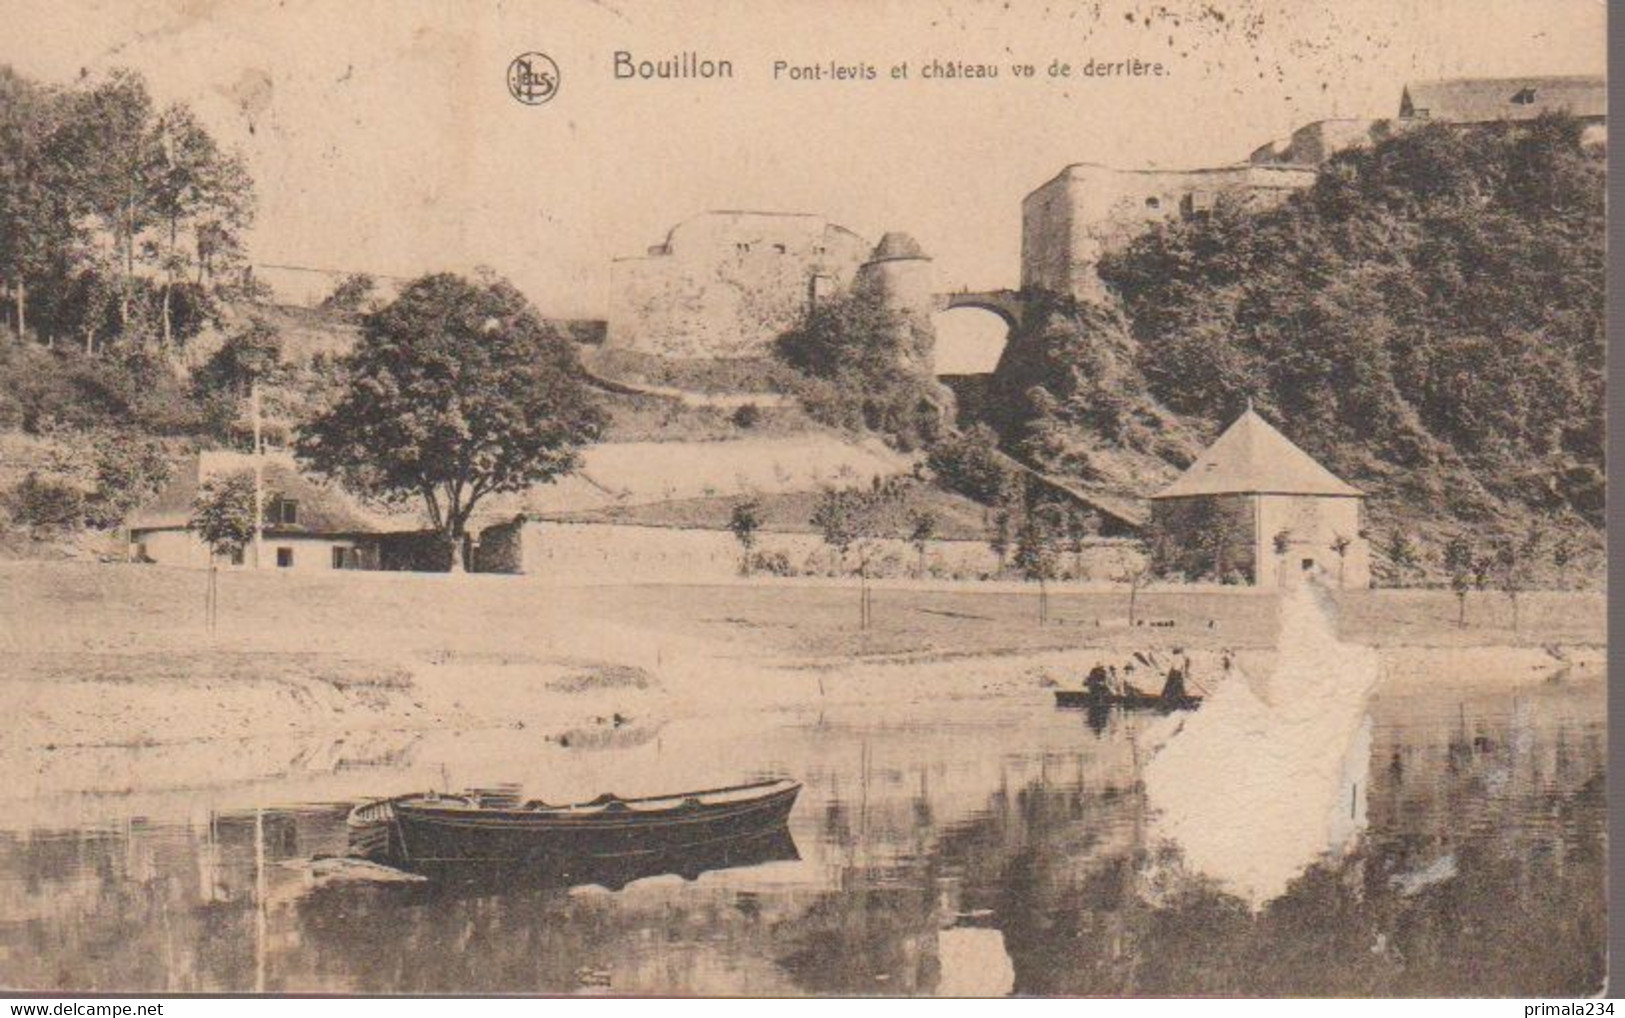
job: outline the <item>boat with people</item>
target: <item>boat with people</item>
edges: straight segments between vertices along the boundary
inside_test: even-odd
[[[600,870],[613,865],[642,869],[657,862],[681,873],[681,856],[687,853],[704,854],[710,861],[726,855],[730,845],[747,846],[783,831],[802,785],[790,779],[773,780],[657,796],[624,798],[608,793],[586,802],[558,806],[538,800],[523,801],[510,791],[451,794],[428,792],[372,801],[353,808],[348,819],[349,855],[400,869],[427,874],[512,868],[546,872],[567,879],[572,872]]]
[[[1116,707],[1133,710],[1155,709],[1164,711],[1193,710],[1200,706],[1204,696],[1189,691],[1185,685],[1190,666],[1188,657],[1169,668],[1160,693],[1150,693],[1139,688],[1126,678],[1117,676],[1117,668],[1096,664],[1085,679],[1084,689],[1064,689],[1055,691],[1056,707],[1101,710]]]
[[[1145,692],[1130,685],[1120,692],[1085,690],[1055,690],[1056,706],[1067,708],[1103,708],[1118,707],[1130,709],[1193,710],[1200,706],[1203,700],[1201,695],[1186,695],[1175,698]]]

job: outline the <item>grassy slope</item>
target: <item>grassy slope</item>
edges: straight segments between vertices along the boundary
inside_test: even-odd
[[[946,540],[984,540],[988,533],[983,521],[984,506],[958,495],[923,485],[911,489],[889,513],[884,526],[884,536],[907,538],[910,526],[910,513],[927,509],[937,517],[936,537]],[[712,498],[679,499],[570,515],[570,519],[625,522],[640,525],[711,529],[726,529],[739,496],[721,496]],[[819,496],[815,490],[765,494],[759,497],[763,532],[810,533],[817,531],[810,521]]]

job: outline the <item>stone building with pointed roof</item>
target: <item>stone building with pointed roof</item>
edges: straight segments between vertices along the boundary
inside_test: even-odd
[[[1280,585],[1284,570],[1322,573],[1330,583],[1359,588],[1370,585],[1369,545],[1361,535],[1362,492],[1335,476],[1249,407],[1180,477],[1152,497],[1153,531],[1161,536],[1154,551],[1162,568],[1191,578],[1244,579],[1262,588]]]

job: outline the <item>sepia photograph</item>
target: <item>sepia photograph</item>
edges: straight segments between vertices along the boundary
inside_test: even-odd
[[[1527,998],[1571,1006],[1607,992],[1606,5],[1594,0],[524,0],[8,0],[0,40],[0,864],[0,992],[13,997],[612,997]]]

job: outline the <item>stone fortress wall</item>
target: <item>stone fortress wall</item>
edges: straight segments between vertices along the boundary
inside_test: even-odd
[[[816,214],[721,211],[698,214],[673,228],[664,243],[651,247],[645,256],[612,261],[606,346],[674,358],[735,358],[764,356],[775,337],[795,326],[816,302],[843,294],[864,292],[926,326],[938,304],[932,260],[912,237],[899,232],[888,232],[877,245]],[[921,350],[922,367],[930,368],[931,350]]]
[[[1323,164],[1338,150],[1372,143],[1430,123],[1478,126],[1523,122],[1560,109],[1584,123],[1583,144],[1606,145],[1606,81],[1593,76],[1547,76],[1543,77],[1414,81],[1404,86],[1395,115],[1383,118],[1338,118],[1316,121],[1255,149],[1245,163],[1193,170],[1119,169],[1085,163],[1071,165],[1023,199],[1022,289],[1040,289],[1081,299],[1103,299],[1107,294],[1095,270],[1102,255],[1119,249],[1153,222],[1206,214],[1220,196],[1230,196],[1254,207],[1268,207],[1313,184]]]
[[[819,299],[842,293],[870,291],[901,312],[924,317],[951,305],[937,287],[931,260],[907,234],[888,233],[877,246],[819,215],[715,210],[684,220],[644,255],[612,262],[607,345],[675,358],[730,358],[760,356]],[[1565,110],[1586,124],[1586,142],[1606,144],[1606,82],[1598,76],[1446,79],[1406,83],[1395,114],[1384,118],[1338,118],[1315,121],[1254,150],[1246,162],[1188,170],[1122,169],[1082,162],[1068,166],[1022,201],[1021,289],[1095,300],[1107,297],[1096,270],[1099,260],[1157,222],[1207,214],[1223,196],[1266,209],[1314,183],[1324,162],[1337,150],[1378,141],[1395,133],[1438,122],[1467,126],[1527,121],[1549,110]]]
[[[763,355],[773,338],[795,325],[813,299],[846,290],[873,248],[870,242],[816,214],[716,211],[699,214],[675,226],[664,241],[641,256],[612,261],[606,346],[677,358],[737,358]]]
[[[1084,299],[1102,299],[1106,294],[1095,268],[1103,254],[1121,248],[1152,223],[1209,212],[1221,194],[1239,195],[1252,205],[1268,206],[1315,182],[1316,170],[1309,167],[1247,164],[1185,171],[1126,170],[1082,163],[1068,166],[1022,200],[1022,289],[1047,291]]]

